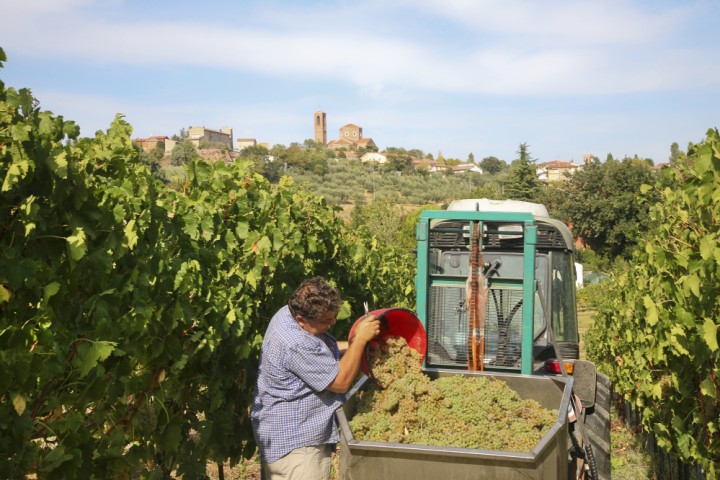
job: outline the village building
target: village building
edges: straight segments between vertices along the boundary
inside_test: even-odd
[[[152,136],[145,138],[136,138],[135,143],[146,152],[150,152],[156,148],[159,143],[164,145],[168,138],[167,136]]]
[[[538,179],[544,182],[567,181],[571,175],[583,167],[583,165],[570,162],[566,162],[557,160],[555,161],[547,162],[538,165],[536,172]]]
[[[483,174],[483,170],[477,165],[473,163],[463,163],[465,164],[460,164],[452,167],[453,173],[462,173],[471,172],[481,174]]]
[[[427,171],[432,173],[437,172],[443,172],[448,170],[449,168],[444,162],[440,162],[432,160],[425,158],[412,158],[412,164],[415,169],[424,169]]]
[[[229,150],[233,150],[233,131],[231,127],[223,127],[219,130],[208,129],[203,126],[194,126],[189,128],[188,133],[188,140],[194,144],[196,148],[200,147],[201,143],[205,143],[222,144],[227,146]]]
[[[386,155],[376,152],[368,152],[360,157],[361,162],[364,163],[374,162],[381,165],[387,163],[388,160]]]
[[[236,141],[236,150],[239,152],[243,151],[245,148],[258,146],[257,145],[257,140],[253,138],[238,138]]]
[[[324,145],[333,150],[338,150],[342,148],[349,150],[355,150],[359,148],[367,148],[372,149],[377,147],[372,138],[364,137],[362,128],[354,124],[350,123],[343,126],[339,129],[339,138],[328,142],[327,139],[327,120],[325,112],[317,111],[314,115],[314,142]]]

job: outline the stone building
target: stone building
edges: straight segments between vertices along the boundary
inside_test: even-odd
[[[327,131],[326,114],[325,112],[317,111],[314,115],[314,141],[319,144],[327,145]]]
[[[540,164],[539,164],[536,171],[538,179],[545,182],[566,181],[569,177],[584,166],[582,165],[571,162],[566,162],[557,160]]]
[[[363,129],[355,124],[349,123],[339,129],[339,137],[337,140],[333,140],[327,143],[328,148],[335,150],[342,148],[346,148],[351,149],[377,147],[372,138],[367,137],[363,137]]]
[[[371,138],[364,138],[362,128],[354,124],[350,123],[343,126],[339,129],[339,138],[335,140],[327,141],[327,120],[326,113],[321,111],[316,111],[314,115],[314,141],[327,147],[334,150],[345,148],[348,150],[356,150],[363,147],[372,149],[377,146]]]
[[[226,145],[230,151],[233,149],[233,131],[231,127],[223,127],[219,130],[215,130],[207,129],[202,126],[194,126],[189,128],[188,133],[188,138],[198,149],[203,141],[204,142]]]
[[[240,152],[249,147],[253,147],[257,146],[257,140],[253,138],[238,138],[236,141],[237,151]]]
[[[138,146],[147,152],[150,152],[156,148],[158,144],[163,144],[168,140],[168,136],[152,136],[145,138],[136,138],[135,141]]]

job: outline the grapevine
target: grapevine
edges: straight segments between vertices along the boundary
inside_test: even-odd
[[[98,131],[93,138],[81,138],[76,124],[41,108],[29,90],[8,88],[0,81],[0,370],[0,478],[166,478],[180,474],[186,478],[204,478],[207,462],[237,462],[256,451],[248,416],[262,335],[271,317],[304,278],[321,274],[339,287],[347,301],[344,317],[360,311],[361,302],[370,298],[379,305],[401,298],[412,278],[411,256],[385,248],[366,236],[350,237],[336,213],[324,200],[286,178],[273,186],[242,162],[232,164],[189,162],[182,187],[162,183],[141,162],[131,140],[132,128],[119,114],[106,131]],[[399,273],[383,272],[383,282],[374,284],[372,277],[382,272],[385,253]],[[338,335],[349,326],[339,323]],[[0,48],[0,68],[6,56]]]
[[[712,479],[720,473],[720,349],[718,345],[720,320],[720,250],[718,246],[720,209],[720,136],[716,129],[710,129],[704,142],[692,148],[687,158],[663,170],[661,180],[654,186],[643,186],[644,194],[659,196],[662,200],[649,208],[652,225],[635,252],[629,269],[615,279],[588,335],[588,354],[611,377],[615,390],[636,406],[642,415],[643,427],[654,433],[658,446],[686,463],[698,463]]]

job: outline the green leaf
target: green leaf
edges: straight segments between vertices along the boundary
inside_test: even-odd
[[[716,387],[714,383],[710,377],[707,377],[700,385],[700,390],[703,395],[710,397],[715,397],[716,393]]]
[[[135,230],[135,226],[136,222],[134,218],[127,223],[124,229],[125,239],[125,244],[128,249],[132,250],[137,244],[138,240],[138,236]]]
[[[251,269],[250,271],[248,271],[245,277],[245,279],[246,283],[253,287],[254,290],[257,286],[257,283],[256,278],[254,273]]]
[[[66,152],[62,150],[62,152],[55,156],[49,158],[50,167],[58,177],[63,178],[67,178],[67,169],[68,165]]]
[[[661,399],[662,397],[662,382],[658,382],[653,385],[652,392],[652,396],[657,399]]]
[[[10,127],[10,131],[13,141],[18,142],[25,142],[29,140],[29,132],[31,131],[31,127],[28,125],[19,124],[15,124]]]
[[[349,302],[345,301],[344,301],[341,306],[336,317],[339,321],[345,320],[349,318],[351,314],[351,308]]]
[[[225,318],[225,322],[229,325],[233,324],[236,320],[237,318],[236,313],[234,308],[230,308]]]
[[[700,297],[700,279],[698,275],[690,275],[684,278],[684,287],[687,287],[690,291],[695,297]]]
[[[109,357],[110,354],[114,351],[117,344],[116,342],[104,341],[90,341],[84,342],[78,347],[78,353],[72,363],[79,368],[81,377],[85,376],[102,361]]]
[[[260,253],[265,254],[269,254],[271,250],[272,246],[272,244],[270,240],[267,236],[263,236],[258,240],[257,245],[258,249]]]
[[[711,165],[712,161],[712,151],[708,148],[703,148],[703,151],[700,152],[695,159],[695,167],[698,171],[698,173],[702,174],[708,171]]]
[[[181,424],[182,420],[175,418],[167,425],[162,433],[160,440],[160,446],[165,453],[171,454],[177,452],[182,438],[182,431]]]
[[[714,235],[711,234],[703,236],[700,240],[700,251],[701,257],[705,260],[709,260],[715,253],[715,249],[720,250],[717,246]]]
[[[46,302],[48,300],[58,292],[60,288],[60,283],[58,282],[51,282],[44,287],[43,292],[43,297]]]
[[[29,162],[26,160],[21,160],[19,161],[13,161],[12,165],[8,169],[3,183],[2,190],[3,192],[8,191],[26,175],[28,171],[29,167]]]
[[[10,290],[4,285],[0,283],[0,304],[1,304],[9,302],[12,297]]]
[[[646,320],[650,326],[655,326],[658,322],[658,315],[657,306],[649,295],[643,296],[643,302],[646,309]]]
[[[84,230],[80,227],[76,227],[73,232],[73,235],[67,237],[68,246],[70,251],[70,254],[73,260],[77,261],[84,257],[87,250],[87,245],[85,241],[85,234]]]
[[[48,453],[44,458],[40,470],[45,473],[51,472],[57,469],[61,465],[65,462],[73,458],[74,457],[70,454],[65,453],[64,445],[58,444],[55,448]]]
[[[235,228],[235,232],[238,238],[242,240],[246,239],[248,237],[249,229],[249,224],[246,222],[239,222]]]
[[[703,327],[703,336],[706,343],[712,352],[717,351],[719,347],[718,344],[718,327],[715,323],[711,318],[706,318]]]

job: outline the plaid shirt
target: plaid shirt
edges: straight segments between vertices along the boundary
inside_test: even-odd
[[[265,334],[261,351],[259,373],[251,414],[254,434],[259,447],[261,461],[268,463],[278,460],[297,448],[338,442],[339,438],[334,415],[335,410],[345,401],[345,395],[324,390],[335,378],[339,371],[338,361],[340,356],[336,341],[331,334],[313,335],[303,330],[290,314],[289,309],[286,305],[274,315]]]

